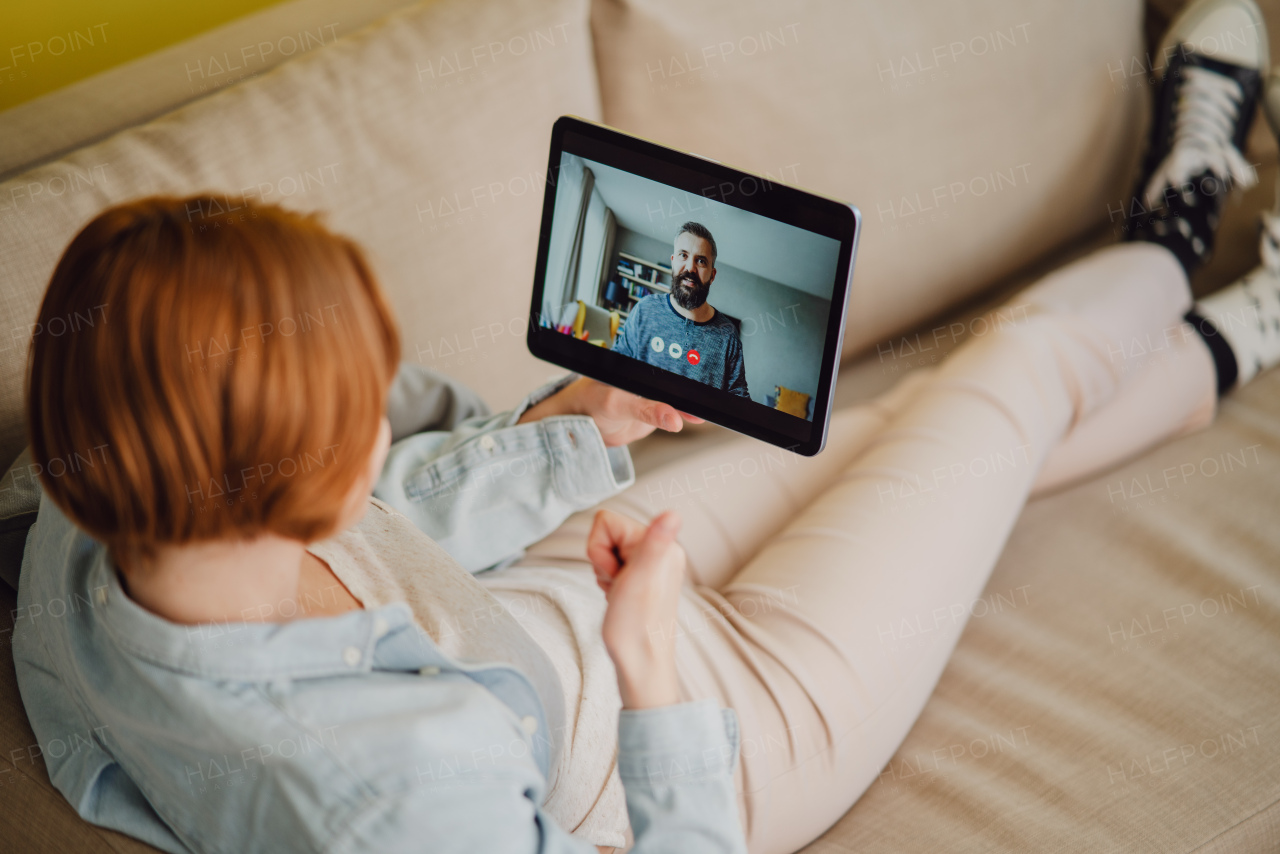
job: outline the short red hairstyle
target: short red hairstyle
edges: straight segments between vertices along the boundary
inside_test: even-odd
[[[31,344],[27,399],[30,440],[44,490],[73,521],[118,554],[150,554],[156,545],[256,536],[267,532],[308,542],[334,534],[349,492],[367,466],[399,357],[399,334],[391,311],[359,246],[327,230],[315,216],[212,196],[152,197],[110,208],[93,219],[70,243],[52,275]]]

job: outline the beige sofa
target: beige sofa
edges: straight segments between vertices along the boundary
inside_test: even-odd
[[[837,399],[852,406],[949,348],[917,353],[901,336],[951,325],[1039,271],[1109,239],[1129,189],[1150,95],[1144,40],[1179,3],[1130,0],[873,4],[647,0],[431,0],[139,126],[28,169],[9,164],[0,201],[0,459],[13,459],[23,445],[22,362],[32,323],[49,272],[73,232],[106,204],[144,194],[218,189],[316,211],[369,247],[403,324],[406,358],[449,372],[476,387],[495,408],[507,406],[554,369],[528,356],[522,339],[551,122],[572,112],[856,202],[866,217]],[[1215,426],[1027,507],[928,707],[876,785],[807,851],[1280,851],[1280,374],[1272,373],[1226,401]],[[0,850],[133,851],[147,846],[83,823],[50,785],[17,694],[10,658],[0,659]],[[1247,155],[1261,167],[1265,185],[1229,209],[1218,259],[1195,282],[1204,291],[1257,263],[1253,215],[1270,200],[1276,147],[1259,123]],[[726,434],[712,427],[637,445],[638,467],[668,465]],[[1,589],[0,639],[9,637],[13,592]],[[1168,468],[1191,472],[1165,490],[1150,489]],[[886,643],[929,642],[894,629]]]

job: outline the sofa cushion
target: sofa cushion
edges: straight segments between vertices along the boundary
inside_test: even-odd
[[[0,467],[14,458],[23,444],[22,371],[38,305],[56,260],[77,229],[111,203],[147,194],[215,190],[327,213],[327,222],[366,245],[403,326],[403,357],[449,373],[479,390],[494,407],[510,406],[552,371],[527,353],[524,340],[551,124],[562,112],[597,117],[598,104],[584,0],[522,0],[518,2],[438,0],[417,5],[262,75],[0,184],[0,277],[6,297],[0,303]],[[45,335],[71,334],[84,319],[73,318]]]
[[[859,205],[864,221],[844,349],[850,354],[933,315],[1055,247],[1061,247],[1108,218],[1127,195],[1147,115],[1148,87],[1139,67],[1143,66],[1141,0],[931,2],[779,4],[770,0],[593,0],[591,19],[606,123]]]

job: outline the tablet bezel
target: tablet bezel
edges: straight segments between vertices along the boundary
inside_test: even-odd
[[[539,358],[644,397],[665,402],[685,412],[805,456],[815,456],[825,446],[833,394],[841,352],[854,259],[861,230],[861,214],[855,206],[824,197],[710,159],[673,149],[575,116],[562,116],[553,125],[527,339],[528,350]],[[838,240],[840,245],[812,420],[802,419],[674,373],[541,326],[540,316],[561,156],[565,151],[672,187]],[[759,190],[748,194],[743,179],[750,179]]]

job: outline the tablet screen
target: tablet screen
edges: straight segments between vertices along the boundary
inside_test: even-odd
[[[849,274],[856,216],[824,217],[824,199],[807,205],[807,195],[767,176],[752,175],[593,126],[606,135],[563,133],[553,152],[535,292],[536,333],[529,336],[534,353],[547,358],[533,343],[595,363],[589,374],[803,453],[824,432]]]

